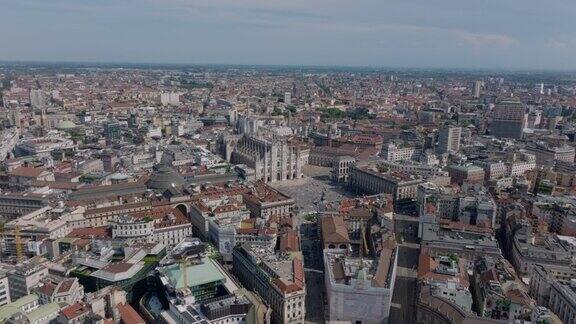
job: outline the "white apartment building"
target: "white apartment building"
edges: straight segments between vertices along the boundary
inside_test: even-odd
[[[134,239],[139,240],[143,238],[147,239],[152,237],[154,230],[154,221],[151,219],[138,219],[131,217],[127,215],[122,215],[116,219],[108,222],[111,227],[112,233],[112,238],[129,239]]]
[[[239,226],[241,221],[250,217],[250,211],[247,209],[245,204],[236,200],[239,198],[241,201],[242,197],[241,195],[233,198],[235,196],[227,196],[215,197],[212,199],[206,198],[196,202],[191,205],[190,215],[190,219],[198,236],[205,239],[209,238],[210,226],[210,222],[213,222],[212,227],[225,227],[228,225]]]
[[[306,292],[303,263],[300,255],[296,256],[275,251],[263,244],[251,242],[242,244],[233,250],[233,271],[243,286],[256,292],[272,310],[271,318],[273,323],[304,323],[306,314],[305,302]]]
[[[508,173],[511,177],[524,175],[526,172],[532,170],[536,168],[536,155],[529,153],[524,152],[514,153],[511,155],[510,162],[508,162]]]
[[[372,260],[368,258],[362,258],[350,257],[346,255],[347,251],[342,249],[324,249],[324,263],[326,271],[325,282],[329,311],[329,320],[334,322],[369,323],[387,323],[388,321],[396,274],[397,258],[397,249],[390,249],[384,248],[378,260]]]
[[[16,255],[16,228],[18,230],[23,249],[23,253],[29,256],[41,255],[46,253],[46,248],[43,244],[45,240],[62,238],[67,235],[71,230],[66,221],[60,218],[61,214],[57,212],[49,206],[47,206],[31,212],[15,220],[6,223],[4,231],[2,236],[4,240],[5,249],[4,252],[12,255]]]
[[[112,232],[112,237],[139,242],[160,243],[166,246],[173,246],[177,244],[187,237],[192,236],[192,226],[186,218],[175,209],[161,217],[133,217],[125,215],[119,217],[109,222]]]
[[[163,106],[170,105],[179,105],[180,101],[180,93],[173,92],[170,92],[166,93],[161,93],[160,96],[160,102]]]
[[[438,153],[454,153],[458,152],[460,148],[460,144],[462,129],[461,127],[445,126],[440,129],[439,134],[438,145],[437,149]]]
[[[499,161],[488,161],[484,162],[480,162],[479,165],[484,169],[485,179],[486,181],[500,179],[505,177],[509,175],[508,168],[505,162]]]
[[[422,151],[420,149],[413,146],[400,146],[392,142],[382,145],[381,156],[385,161],[389,161],[416,160]]]
[[[29,95],[30,103],[33,108],[39,108],[44,106],[45,104],[45,100],[43,91],[40,89],[31,89]]]
[[[536,165],[542,165],[554,161],[561,161],[569,163],[574,163],[575,157],[575,151],[574,147],[570,146],[551,147],[542,143],[536,143],[538,144],[526,146],[526,149],[528,152],[534,154],[536,158]]]
[[[42,280],[48,277],[48,268],[41,265],[37,265],[32,263],[23,263],[18,265],[7,274],[8,278],[11,300],[15,300],[30,294],[33,288],[39,285]]]
[[[231,257],[232,250],[236,244],[236,229],[239,228],[242,221],[250,218],[250,212],[243,203],[239,202],[231,197],[226,196],[213,199],[206,199],[196,202],[191,206],[190,217],[195,229],[197,235],[205,239],[209,239],[218,249],[225,261],[231,261]]]
[[[284,95],[284,103],[287,105],[291,105],[291,92],[285,92]]]
[[[532,170],[536,168],[536,163],[533,161],[518,161],[510,163],[509,167],[510,169],[510,173],[509,171],[510,176],[521,176],[525,174],[528,171]]]
[[[56,303],[64,303],[70,305],[80,302],[84,296],[84,287],[79,282],[77,278],[67,278],[57,283],[49,281],[44,282],[37,288],[35,292],[38,296],[41,304]]]

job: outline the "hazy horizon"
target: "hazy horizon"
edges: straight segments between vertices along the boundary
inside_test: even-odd
[[[291,1],[269,0],[111,0],[80,1],[68,0],[22,0],[16,1],[0,0],[0,37],[3,41],[3,48],[0,52],[0,61],[64,63],[223,65],[302,66],[338,67],[453,69],[508,70],[576,70],[576,22],[571,18],[576,9],[576,1],[559,0],[552,4],[533,0],[465,2],[453,0],[432,0],[392,1],[296,0]]]

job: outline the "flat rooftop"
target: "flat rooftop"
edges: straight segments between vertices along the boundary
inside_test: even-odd
[[[202,258],[202,263],[185,264],[176,263],[163,267],[157,269],[167,278],[171,286],[177,289],[182,289],[188,287],[198,286],[214,282],[221,282],[225,281],[225,277],[211,259],[207,258]],[[185,268],[187,280],[185,284],[184,279],[183,268]]]

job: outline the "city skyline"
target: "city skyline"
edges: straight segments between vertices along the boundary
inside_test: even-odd
[[[47,4],[37,1],[1,2],[3,10],[0,14],[0,35],[7,45],[0,54],[0,61],[18,61],[144,63],[321,66],[342,66],[440,68],[557,70],[576,68],[570,57],[576,52],[575,27],[569,16],[576,4],[565,1],[554,6],[534,1],[487,2],[462,4],[455,1],[433,3],[421,1],[391,2],[366,1],[359,5],[341,1],[245,1],[240,3],[228,0],[208,1],[100,1],[93,3],[58,0]]]
[[[497,0],[93,0],[0,0],[0,323],[66,324],[70,323],[271,324],[357,324],[473,323],[576,324],[576,61],[576,1]]]
[[[349,323],[570,323],[576,313],[576,178],[576,81],[574,72],[520,72],[447,70],[198,66],[130,64],[20,63],[0,63],[0,224],[0,322],[67,323],[95,322],[208,324]]]

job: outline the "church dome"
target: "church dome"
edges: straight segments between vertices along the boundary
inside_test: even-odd
[[[57,124],[56,129],[65,131],[66,130],[70,130],[76,128],[77,126],[74,122],[67,120],[62,120]]]
[[[150,189],[156,190],[162,192],[173,188],[177,190],[181,190],[184,187],[185,181],[181,175],[172,168],[164,165],[154,166],[154,172],[145,185]]]

